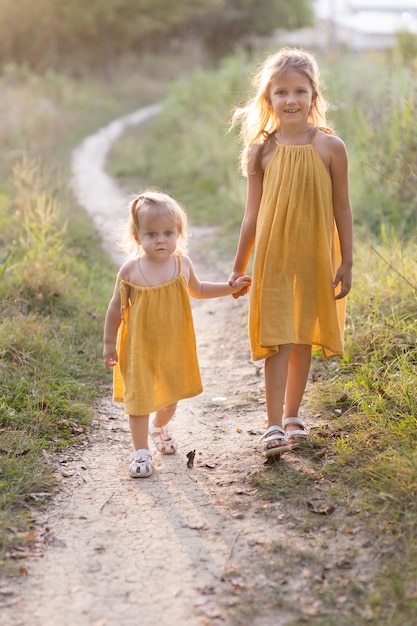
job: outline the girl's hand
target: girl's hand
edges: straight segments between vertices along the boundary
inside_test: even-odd
[[[245,295],[249,291],[252,280],[250,276],[246,275],[240,275],[233,271],[229,279],[229,284],[233,289],[237,289],[232,294],[235,299],[240,298],[238,297]]]
[[[109,370],[111,370],[111,368],[115,366],[118,361],[118,357],[117,353],[113,344],[104,346],[103,355],[103,359],[105,367]]]
[[[352,270],[351,266],[346,266],[342,264],[337,271],[335,279],[332,286],[336,289],[339,284],[342,286],[338,294],[334,295],[336,300],[344,298],[349,292],[351,288],[352,278]]]

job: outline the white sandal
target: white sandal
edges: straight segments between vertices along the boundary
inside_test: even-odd
[[[176,441],[170,432],[167,426],[156,427],[151,420],[149,430],[150,435],[158,451],[162,454],[168,455],[173,454],[177,451],[178,445]]]
[[[152,461],[152,456],[148,449],[138,449],[131,454],[130,473],[131,477],[136,478],[140,478],[147,477],[151,475],[153,470]]]
[[[298,426],[299,428],[297,429],[285,430],[286,436],[290,444],[291,450],[299,447],[300,442],[306,439],[309,435],[309,431],[300,419],[296,417],[290,417],[283,420],[283,425],[285,429],[288,426]]]
[[[282,454],[291,450],[291,447],[288,442],[286,434],[282,427],[277,425],[273,425],[269,427],[261,438],[261,440],[264,440],[263,446],[263,450],[264,454],[267,458],[272,457],[279,456]],[[275,441],[279,444],[271,447],[268,445]]]

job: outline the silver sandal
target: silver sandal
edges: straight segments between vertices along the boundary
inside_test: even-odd
[[[152,456],[148,449],[138,449],[131,454],[130,473],[131,477],[136,478],[142,478],[147,477],[151,475],[153,470],[152,461]]]
[[[170,432],[167,426],[158,427],[154,426],[153,422],[150,422],[149,429],[149,433],[157,449],[161,454],[169,455],[175,453],[178,447],[178,445],[176,441]]]
[[[291,447],[288,442],[286,434],[282,427],[277,425],[273,425],[269,427],[261,438],[264,442],[263,445],[263,453],[267,458],[272,457],[279,456],[282,454],[291,450]],[[271,447],[268,445],[273,442],[277,442],[279,444]]]
[[[290,417],[283,420],[284,430],[288,426],[298,426],[298,429],[289,430],[285,430],[287,439],[288,439],[291,449],[299,447],[301,441],[305,441],[309,435],[309,431],[300,419],[296,417]]]

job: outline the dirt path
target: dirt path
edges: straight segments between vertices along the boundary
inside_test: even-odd
[[[305,503],[265,502],[248,479],[263,468],[258,439],[265,429],[262,372],[250,362],[246,332],[247,300],[230,298],[192,302],[205,392],[196,398],[181,402],[173,424],[180,450],[172,458],[154,454],[155,472],[149,479],[133,480],[128,476],[128,458],[131,448],[127,421],[119,405],[114,405],[108,395],[98,407],[91,433],[82,446],[53,460],[62,479],[62,491],[37,520],[38,554],[27,562],[28,576],[0,584],[0,624],[38,626],[271,626],[309,623],[310,618],[332,614],[349,615],[346,590],[350,584],[367,585],[372,568],[372,547],[362,530],[340,510],[330,519],[310,513]],[[74,154],[74,184],[80,201],[90,213],[110,250],[114,250],[114,227],[125,212],[126,198],[103,170],[107,151],[127,123],[137,123],[158,111],[151,108],[134,120],[126,117],[87,139]],[[200,276],[206,279],[225,279],[230,267],[220,265],[209,251],[210,230],[194,230],[191,253]],[[291,453],[282,462],[298,471],[315,473],[305,458]],[[337,604],[330,609],[324,598],[330,587],[339,588]],[[196,450],[194,468],[187,470],[187,451]],[[351,624],[363,624],[356,614]],[[304,416],[311,427],[315,420]]]

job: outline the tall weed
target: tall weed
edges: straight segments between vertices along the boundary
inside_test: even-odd
[[[401,55],[393,51],[386,54],[368,53],[366,64],[362,55],[346,51],[343,55],[324,61],[323,77],[326,88],[325,94],[330,104],[330,118],[336,130],[347,143],[350,159],[352,201],[357,232],[366,235],[372,234],[378,240],[386,234],[402,239],[411,237],[417,226],[417,127],[415,123],[417,90],[415,69],[412,64],[405,65]]]

